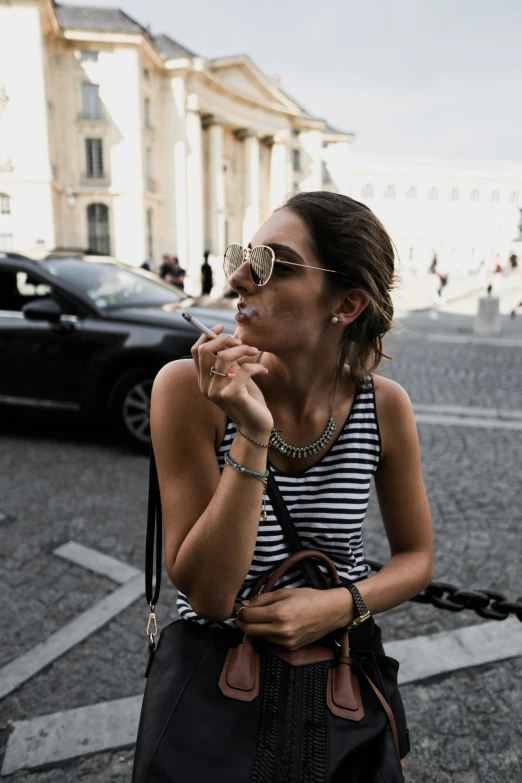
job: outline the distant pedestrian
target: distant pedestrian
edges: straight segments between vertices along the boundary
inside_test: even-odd
[[[184,289],[185,270],[180,267],[178,258],[165,255],[163,255],[163,262],[160,268],[160,277],[167,282],[175,285],[182,290]]]
[[[206,295],[210,295],[213,285],[213,271],[211,266],[209,262],[209,258],[211,254],[209,250],[204,251],[204,262],[201,268],[201,278],[202,296]]]
[[[512,253],[509,258],[509,262],[511,269],[513,272],[517,270],[518,264],[518,259],[516,255],[517,254]]]
[[[154,266],[153,262],[151,258],[146,258],[140,266],[140,268],[145,270],[148,271],[152,271],[154,267]]]

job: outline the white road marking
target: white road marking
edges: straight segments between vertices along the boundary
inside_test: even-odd
[[[453,415],[467,417],[471,417],[493,419],[497,418],[503,420],[522,420],[522,411],[516,410],[493,408],[487,408],[471,406],[443,405],[437,405],[417,403],[412,403],[415,413],[431,414],[436,415]]]
[[[505,430],[518,431],[522,430],[522,421],[509,421],[496,418],[481,418],[466,416],[439,415],[423,413],[415,413],[415,421],[419,424],[432,424],[444,426],[455,426],[473,428],[500,429]]]
[[[503,621],[491,621],[450,631],[393,642],[386,644],[386,654],[400,661],[399,684],[411,683],[441,674],[494,662],[522,655],[522,624],[515,616]]]
[[[31,769],[51,766],[69,759],[97,752],[107,751],[133,745],[136,738],[142,696],[137,696],[41,716],[30,720],[17,722],[8,743],[2,769],[2,775],[9,775],[21,769]]]
[[[83,612],[50,636],[43,642],[9,662],[0,669],[0,700],[73,647],[98,630],[144,594],[143,574],[139,573],[89,609]]]
[[[135,742],[142,696],[136,696],[42,716],[30,720],[15,722],[13,731],[9,738],[1,775],[7,775],[19,770],[52,765],[78,756],[132,746]],[[514,617],[501,622],[492,621],[456,630],[389,643],[386,646],[386,653],[400,661],[399,684],[406,685],[434,676],[522,655],[522,630],[520,622]]]
[[[96,550],[73,541],[70,541],[54,550],[53,554],[83,567],[88,570],[106,577],[121,584],[124,584],[141,573],[140,570],[112,557],[102,553]]]
[[[485,345],[497,347],[507,347],[522,348],[522,342],[520,339],[496,337],[491,338],[468,335],[454,335],[432,334],[424,334],[424,338],[431,342],[435,342],[461,344],[468,344]],[[416,338],[422,335],[418,332],[412,332]]]

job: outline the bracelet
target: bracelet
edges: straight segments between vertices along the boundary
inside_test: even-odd
[[[268,469],[263,473],[258,472],[250,470],[246,468],[242,465],[233,461],[228,452],[226,452],[224,456],[226,464],[233,468],[239,472],[246,474],[263,481],[268,479],[269,473]]]
[[[261,517],[265,522],[267,519],[266,505],[267,497],[266,490],[269,473],[268,469],[263,473],[252,471],[233,461],[227,451],[224,456],[226,464],[239,472],[257,479],[263,483],[263,492],[261,510]]]
[[[238,434],[252,443],[260,447],[268,449],[269,445],[270,444],[264,444],[257,441],[245,434],[236,426],[236,430]]]

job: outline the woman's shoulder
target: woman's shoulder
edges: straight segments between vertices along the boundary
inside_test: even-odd
[[[198,374],[193,358],[173,361],[163,366],[155,378],[152,391],[151,404],[151,421],[156,422],[161,421],[162,425],[167,425],[173,420],[177,422],[177,427],[181,426],[189,431],[195,429],[204,430],[217,448],[223,439],[227,418],[224,412],[203,394],[200,388]]]
[[[411,402],[408,394],[404,388],[398,383],[388,378],[378,375],[371,375],[377,405],[387,409],[396,410],[405,406],[411,408]]]
[[[416,428],[411,400],[405,389],[395,381],[378,375],[372,376],[375,398],[376,411],[383,447],[383,453],[388,451],[390,444],[400,444],[405,437],[409,438],[412,433],[416,433]]]

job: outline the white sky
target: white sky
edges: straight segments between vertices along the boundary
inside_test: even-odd
[[[63,4],[120,8],[145,26],[149,24],[153,33],[163,32],[205,58],[246,53],[266,75],[279,74],[282,88],[315,116],[322,117],[340,129],[355,132],[354,152],[374,155],[445,158],[489,158],[522,161],[522,0],[370,0],[328,0],[256,0],[143,0],[69,0]]]

